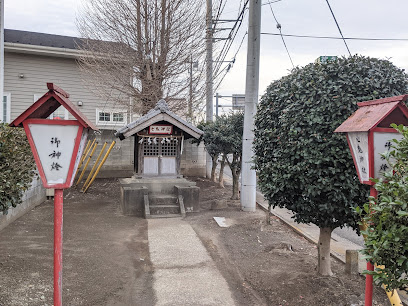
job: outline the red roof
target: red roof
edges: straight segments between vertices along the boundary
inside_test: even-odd
[[[401,95],[392,97],[374,100],[361,102],[356,104],[360,107],[354,113],[335,130],[335,132],[359,132],[368,131],[373,128],[377,126],[390,114],[396,109],[399,108],[406,118],[408,118],[408,109],[403,101],[405,101],[408,99],[408,95]]]
[[[25,111],[20,115],[12,122],[11,121],[10,126],[22,126],[22,122],[27,119],[31,118],[44,119],[51,115],[56,109],[62,105],[64,107],[86,128],[90,128],[94,130],[97,130],[93,123],[69,100],[69,94],[57,86],[52,83],[46,83],[49,91],[46,93],[34,103]]]

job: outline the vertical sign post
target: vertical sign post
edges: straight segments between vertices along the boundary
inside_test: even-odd
[[[62,306],[62,252],[63,230],[63,190],[72,186],[73,181],[87,138],[89,130],[96,130],[94,126],[69,100],[69,94],[64,91],[52,83],[46,83],[49,91],[45,94],[12,122],[9,126],[19,127],[23,126],[25,130],[42,182],[45,188],[55,188],[54,207],[54,306]],[[76,120],[57,120],[45,119],[51,114],[60,106],[66,108]]]
[[[360,182],[364,184],[370,185],[370,196],[377,197],[377,191],[374,187],[374,183],[369,178],[381,178],[384,172],[389,170],[389,166],[384,158],[380,154],[391,150],[391,139],[401,139],[402,137],[397,131],[390,127],[390,123],[408,125],[408,109],[404,102],[408,99],[408,95],[402,95],[393,97],[357,103],[359,107],[355,112],[334,131],[346,133],[349,146],[354,162]],[[365,306],[372,306],[373,284],[373,276],[366,274]],[[374,271],[374,264],[367,261],[367,270]],[[398,296],[396,292],[394,295]]]

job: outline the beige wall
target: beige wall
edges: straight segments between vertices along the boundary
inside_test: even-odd
[[[76,106],[78,101],[82,101],[83,106],[79,107],[80,111],[86,115],[92,122],[96,124],[96,109],[108,111],[124,107],[118,107],[117,103],[103,100],[96,96],[86,87],[86,83],[82,79],[80,69],[75,59],[69,58],[14,53],[10,52],[5,52],[5,82],[4,91],[11,94],[11,121],[13,120],[30,106],[34,101],[34,95],[42,95],[48,91],[46,84],[48,82],[52,82],[70,94],[70,99]],[[130,139],[125,142],[118,142],[108,158],[102,169],[109,176],[114,176],[118,174],[115,170],[133,170],[133,139]],[[94,161],[104,142],[106,141],[110,144],[114,140],[119,141],[113,135],[114,131],[120,128],[124,124],[118,125],[111,125],[99,125],[100,132],[95,134],[91,132],[89,139],[97,138],[99,143],[93,159]],[[19,75],[24,75],[23,79]],[[72,119],[72,115],[67,118]]]
[[[78,101],[82,101],[84,105],[78,108],[94,123],[96,123],[96,108],[107,110],[120,108],[126,111],[125,107],[117,105],[115,102],[104,100],[96,96],[87,88],[87,84],[82,80],[81,71],[75,59],[69,58],[36,55],[5,52],[5,65],[4,92],[11,93],[11,121],[24,111],[34,102],[34,95],[42,95],[47,92],[46,82],[52,82],[70,94],[70,99],[76,106]],[[105,125],[99,127],[110,129],[116,129],[120,126]],[[23,79],[19,75],[24,75]]]

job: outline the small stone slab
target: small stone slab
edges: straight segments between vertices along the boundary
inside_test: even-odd
[[[213,218],[217,223],[220,227],[229,227],[230,225],[225,218],[226,217],[213,217]]]

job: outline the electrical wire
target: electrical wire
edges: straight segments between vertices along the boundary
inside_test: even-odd
[[[222,49],[219,55],[216,60],[216,64],[214,68],[214,75],[218,74],[222,64],[224,61],[226,56],[229,51],[234,40],[241,26],[242,22],[249,0],[246,0],[243,7],[236,20],[228,36],[228,38],[224,44]]]
[[[323,39],[344,40],[351,40],[372,41],[408,41],[408,38],[373,38],[353,37],[344,37],[326,36],[306,35],[286,34],[275,33],[265,32],[261,32],[262,35],[282,36],[287,37],[304,38]]]
[[[336,24],[340,34],[343,39],[343,41],[345,45],[350,56],[352,56],[348,46],[346,40],[345,40],[339,25],[337,21],[333,11],[330,5],[328,0],[326,0],[326,2],[329,8],[334,20]]]
[[[281,38],[287,53],[293,68],[295,68],[295,66],[293,62],[292,58],[287,47],[286,43],[282,34],[281,28],[281,24],[278,21],[273,10],[271,3],[269,1],[269,5],[273,16],[277,24],[277,27],[280,33]]]
[[[239,46],[233,58],[235,59],[240,49],[241,48],[245,38],[247,34],[247,32],[246,32],[243,37]],[[215,91],[217,91],[217,90],[221,84],[224,79],[226,75],[229,71],[229,68],[224,75],[220,80],[216,86],[215,87]],[[216,76],[217,78],[221,73],[221,72],[225,70],[226,68],[230,67],[229,64],[228,66],[224,67],[224,69],[219,72]]]

